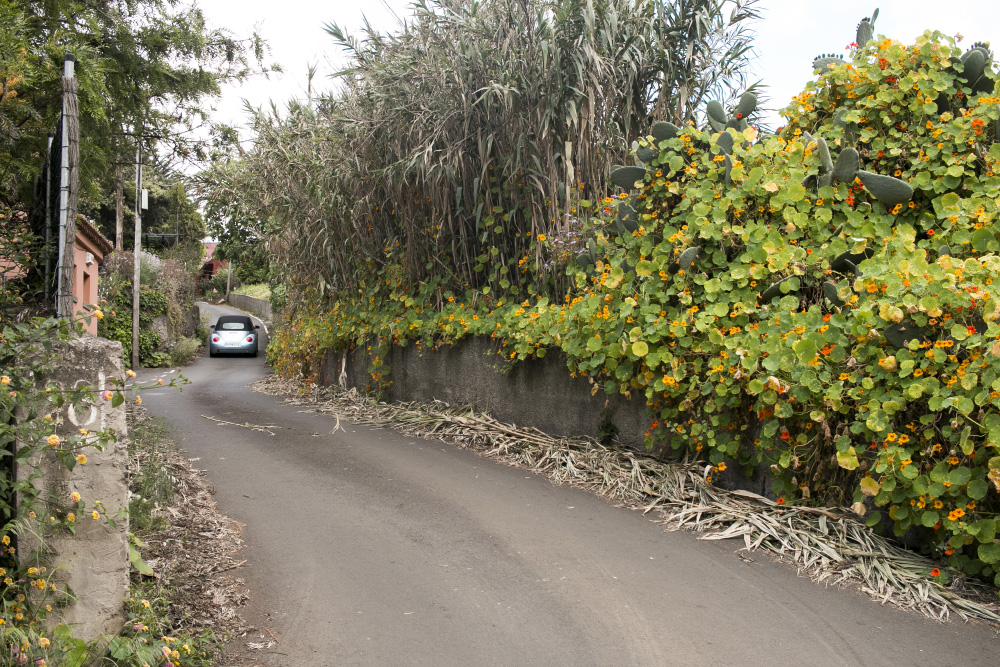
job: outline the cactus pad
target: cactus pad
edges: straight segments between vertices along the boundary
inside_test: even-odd
[[[966,52],[962,57],[962,61],[964,66],[964,70],[961,76],[970,84],[976,83],[982,76],[985,70],[986,62],[986,57],[983,51],[977,48]]]
[[[724,124],[728,121],[724,110],[720,102],[714,100],[707,102],[706,111],[709,119],[717,122],[718,123]]]
[[[823,137],[817,137],[817,148],[818,152],[824,172],[829,172],[833,170],[834,166],[827,143]]]
[[[908,183],[896,178],[877,174],[864,170],[858,170],[857,177],[868,191],[884,204],[888,206],[909,202],[913,195],[913,189]]]
[[[624,189],[634,189],[636,181],[641,181],[645,175],[646,171],[644,167],[628,166],[620,166],[612,170],[610,176],[610,180],[616,185]]]
[[[658,141],[662,141],[674,138],[680,135],[681,129],[672,123],[662,121],[652,124],[650,134]]]
[[[844,301],[839,297],[838,288],[834,283],[828,281],[823,283],[822,288],[825,297],[835,306],[839,307],[844,305]]]
[[[759,303],[763,305],[768,303],[777,296],[782,296],[783,294],[781,289],[781,285],[791,280],[794,276],[790,276],[780,280],[773,284],[764,291],[760,298]],[[790,293],[796,290],[789,290]]]
[[[734,143],[733,135],[727,131],[722,131],[716,141],[717,146],[726,154],[731,155]]]
[[[745,92],[741,97],[734,111],[734,117],[738,120],[744,120],[755,111],[757,104],[757,98],[752,92]]]
[[[857,25],[856,37],[855,41],[859,47],[863,47],[874,37],[874,28],[873,24],[874,18],[870,19],[866,17]]]
[[[813,70],[824,72],[828,70],[831,65],[836,66],[846,64],[846,60],[834,54],[822,54],[813,60]]]
[[[658,149],[647,146],[639,146],[636,151],[636,156],[638,160],[646,164],[651,163],[653,159],[659,156],[660,152]]]
[[[638,229],[639,225],[638,217],[635,210],[631,205],[622,203],[618,207],[618,211],[616,219],[616,224],[622,232],[630,234]]]
[[[831,261],[830,268],[833,270],[843,274],[860,274],[857,266],[862,261],[870,257],[873,253],[871,249],[867,249],[864,253],[858,253],[844,252]]]
[[[833,176],[836,181],[847,183],[852,183],[856,177],[860,164],[859,155],[856,149],[852,148],[845,148],[838,156],[837,160],[833,168]]]
[[[906,347],[910,340],[924,337],[924,331],[911,322],[905,321],[897,324],[891,324],[883,330],[883,335],[887,342],[898,349]]]
[[[691,246],[681,253],[677,261],[681,269],[687,269],[691,267],[699,255],[701,248],[700,246]]]

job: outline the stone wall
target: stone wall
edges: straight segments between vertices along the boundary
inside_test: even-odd
[[[90,640],[105,634],[118,632],[124,619],[122,615],[129,584],[128,541],[128,521],[121,520],[114,529],[102,521],[79,517],[75,535],[64,533],[46,536],[45,546],[52,554],[46,559],[57,567],[52,579],[59,589],[71,588],[78,601],[60,610],[60,621],[71,626],[76,636]],[[88,462],[69,471],[52,454],[44,453],[30,463],[42,471],[43,476],[33,483],[43,491],[67,500],[72,492],[77,492],[89,507],[100,500],[110,516],[128,507],[128,494],[126,460],[126,420],[124,403],[114,409],[95,392],[94,399],[81,409],[65,408],[53,415],[57,433],[63,436],[78,433],[80,429],[95,430],[110,428],[117,434],[117,442],[112,443],[102,452],[95,449],[87,451]],[[54,382],[64,389],[87,385],[99,391],[107,380],[124,380],[121,343],[88,335],[64,344],[50,373],[40,382]],[[29,538],[21,540],[19,558],[27,558],[40,546]],[[18,478],[25,480],[31,468],[18,469]]]
[[[504,422],[531,426],[553,435],[586,435],[600,437],[615,427],[620,439],[631,446],[644,450],[644,433],[649,423],[643,395],[630,400],[620,395],[608,396],[600,388],[594,393],[589,379],[570,377],[564,354],[552,350],[543,358],[523,361],[508,369],[499,355],[494,340],[483,337],[470,337],[453,346],[432,350],[411,345],[393,348],[388,359],[390,385],[387,398],[394,401],[442,401],[455,405],[471,405]],[[363,389],[372,385],[367,350],[359,348],[347,355],[345,367],[347,385]],[[337,384],[343,356],[331,354],[325,359],[320,378],[325,384]]]
[[[266,321],[271,321],[272,315],[270,300],[261,299],[239,294],[231,293],[228,298],[228,302],[235,307],[254,314]]]

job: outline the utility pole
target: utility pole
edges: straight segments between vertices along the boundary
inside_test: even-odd
[[[141,142],[141,132],[137,132],[137,138],[140,143],[136,150],[136,162],[135,217],[133,258],[134,269],[133,276],[132,340],[131,365],[133,369],[139,369],[139,327],[140,273],[141,227],[142,193]]]

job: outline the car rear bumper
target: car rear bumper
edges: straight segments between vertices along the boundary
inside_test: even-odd
[[[230,346],[223,343],[218,343],[210,342],[210,353],[214,355],[235,354],[255,354],[257,351],[257,341],[252,343]]]

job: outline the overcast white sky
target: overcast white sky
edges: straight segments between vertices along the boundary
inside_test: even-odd
[[[818,53],[844,53],[846,45],[853,41],[857,22],[879,8],[875,32],[909,43],[926,29],[937,29],[949,35],[963,34],[963,45],[1000,38],[1000,11],[995,0],[968,0],[959,3],[924,0],[840,0],[834,3],[815,0],[761,0],[762,20],[757,23],[755,76],[770,86],[771,107],[782,108],[812,76],[810,63]],[[216,105],[218,119],[237,125],[242,124],[244,98],[254,106],[267,106],[272,99],[280,105],[292,97],[305,97],[308,64],[315,63],[320,67],[315,86],[321,90],[330,88],[328,75],[346,62],[322,27],[333,21],[357,35],[365,17],[384,32],[399,26],[399,17],[408,17],[410,0],[237,0],[200,0],[199,4],[211,25],[228,28],[239,36],[256,28],[270,44],[272,61],[279,63],[286,71],[269,79],[257,78],[240,87],[227,89]],[[767,119],[773,128],[781,124],[775,113]]]

